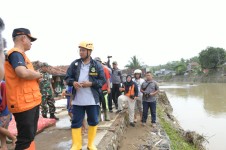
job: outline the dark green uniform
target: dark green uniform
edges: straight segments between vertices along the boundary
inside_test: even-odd
[[[40,83],[40,88],[42,96],[42,105],[41,103],[42,111],[42,115],[45,116],[47,115],[48,109],[47,104],[49,107],[49,112],[50,114],[54,114],[56,109],[54,103],[55,102],[54,99],[52,91],[51,86],[50,74],[46,72],[41,72],[43,75],[43,79]]]

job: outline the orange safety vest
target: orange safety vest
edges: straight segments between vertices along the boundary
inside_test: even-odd
[[[128,91],[125,95],[129,97],[131,96],[135,96],[134,85],[134,84],[131,86],[130,86]]]
[[[23,79],[17,76],[14,69],[11,64],[7,60],[5,63],[5,73],[6,85],[6,89],[7,105],[10,112],[15,113],[23,112],[29,110],[33,108],[41,103],[41,95],[38,82],[37,79],[29,80]],[[15,52],[19,52],[24,58],[27,69],[34,70],[33,65],[25,54],[25,53],[16,48],[14,48],[9,51],[8,52],[8,57],[11,53]]]

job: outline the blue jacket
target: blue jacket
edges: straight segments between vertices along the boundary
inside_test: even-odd
[[[107,82],[106,81],[102,65],[98,62],[94,60],[91,57],[90,64],[89,81],[92,82],[91,90],[95,100],[96,104],[99,103],[99,100],[101,96],[101,89],[103,84]],[[81,59],[77,59],[71,63],[67,71],[65,79],[66,83],[70,86],[73,86],[73,84],[74,81],[78,82],[82,61]],[[72,92],[73,97],[74,97],[76,93],[76,89],[73,87]]]

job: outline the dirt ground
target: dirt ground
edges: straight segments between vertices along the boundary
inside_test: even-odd
[[[50,127],[46,129],[35,137],[36,147],[37,150],[69,150],[71,146],[72,141],[71,138],[71,130],[70,125],[71,125],[69,117],[67,114],[66,110],[65,112],[59,113],[61,114],[56,116],[60,118],[59,122],[58,120],[56,124],[56,125],[52,127]],[[87,141],[87,136],[88,124],[87,124],[85,133],[83,133],[83,148],[84,150],[86,149]],[[101,136],[98,134],[102,134],[103,133],[101,129],[99,129],[98,130],[97,142],[99,140],[101,140]],[[101,128],[102,124],[104,127],[106,124],[106,122],[100,122],[99,124],[99,128]],[[109,113],[111,119],[113,119],[115,117],[115,113]]]
[[[57,121],[56,125],[45,129],[35,137],[36,149],[39,150],[69,150],[71,146],[72,141],[71,140],[71,135],[70,120],[68,114],[67,116],[67,111],[64,111],[59,114],[56,115],[61,119]],[[142,126],[141,122],[139,121],[136,123],[135,127],[128,126],[128,127],[125,134],[124,133],[123,139],[120,145],[119,150],[137,150],[140,145],[144,145],[146,142],[146,138],[148,134],[152,129],[151,125],[150,120],[146,121],[148,122],[146,126]],[[111,113],[111,118],[115,118],[115,113]],[[82,136],[87,137],[86,133]],[[87,147],[83,147],[84,150]],[[138,116],[138,120],[140,119]]]
[[[50,128],[40,134],[37,135],[35,139],[36,145],[36,149],[39,150],[63,150],[70,149],[71,143],[71,130],[69,129],[57,129],[53,127]]]
[[[72,143],[71,138],[71,133],[69,117],[65,114],[59,115],[60,119],[61,120],[57,122],[56,126],[51,127],[44,130],[44,131],[37,135],[35,139],[36,145],[37,150],[65,150],[70,149],[71,143]],[[146,126],[142,126],[141,122],[139,120],[136,124],[135,127],[128,126],[128,127],[125,134],[124,133],[123,139],[120,145],[119,150],[137,150],[140,145],[145,145],[148,135],[153,128],[152,129],[150,121],[148,118]],[[140,119],[138,116],[138,120]],[[83,136],[87,136],[86,134]],[[114,117],[114,114],[110,114],[113,115]]]
[[[147,120],[147,122],[145,126],[142,126],[141,122],[139,121],[135,124],[135,127],[131,127],[130,124],[128,127],[125,134],[124,133],[123,139],[120,146],[119,150],[137,150],[140,146],[141,145],[146,145],[147,142],[146,142],[148,135],[151,130],[155,130],[151,127],[151,123],[150,120]],[[139,120],[139,118],[137,119]]]
[[[35,136],[36,148],[38,150],[65,150],[70,149],[71,143],[71,132],[69,116],[66,113],[68,112],[64,112],[57,116],[61,119],[58,121],[57,121],[56,125],[48,128],[44,130],[44,131]]]
[[[36,147],[37,150],[69,150],[71,145],[71,132],[69,116],[67,115],[67,111],[63,111],[63,112],[58,115],[57,115],[60,119],[61,120],[57,121],[56,125],[45,129],[43,131],[36,135],[35,139]],[[7,144],[9,150],[13,150],[11,144]]]

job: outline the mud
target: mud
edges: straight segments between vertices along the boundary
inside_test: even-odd
[[[48,128],[36,136],[35,140],[36,144],[36,149],[39,150],[66,150],[70,149],[71,143],[71,135],[70,120],[68,114],[67,116],[67,111],[65,111],[57,115],[60,119],[61,120],[57,121],[56,125]]]
[[[39,150],[69,150],[71,146],[72,141],[71,138],[71,124],[69,116],[67,115],[67,111],[65,110],[61,111],[55,115],[60,118],[57,122],[55,126],[50,127],[46,129],[42,132],[37,135],[35,139],[36,145],[36,149]],[[97,147],[99,143],[106,134],[108,130],[108,129],[115,120],[114,121],[115,115],[115,113],[109,113],[110,119],[112,120],[107,122],[103,121],[99,123],[98,128],[97,135],[94,143]],[[82,135],[83,139],[83,145],[82,149],[87,149],[87,141],[88,143],[87,136],[88,124],[86,124],[86,129],[83,133]]]

